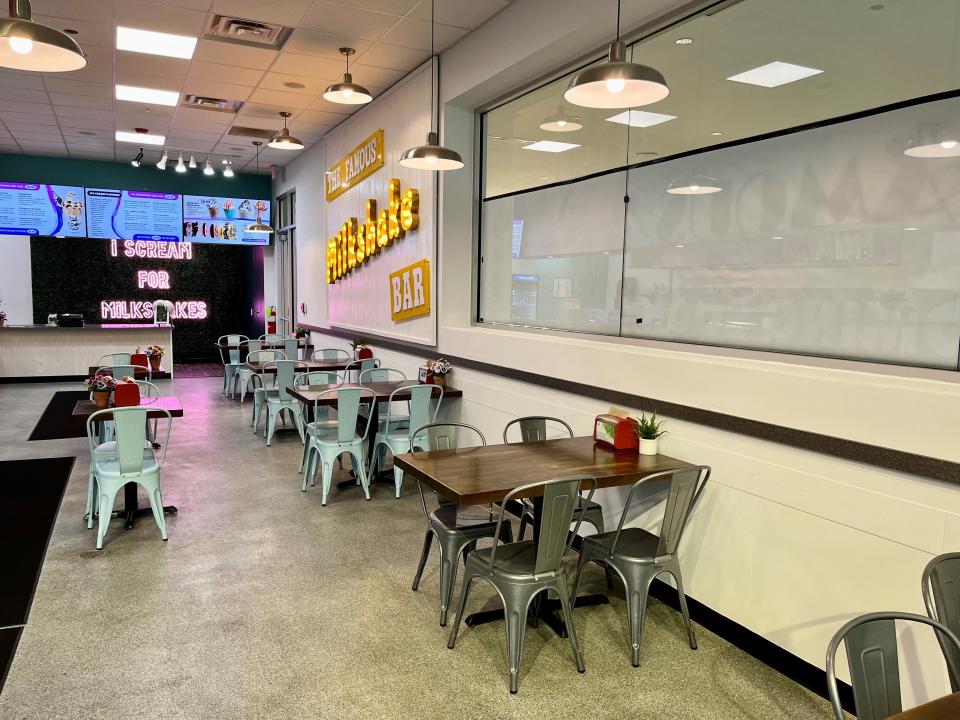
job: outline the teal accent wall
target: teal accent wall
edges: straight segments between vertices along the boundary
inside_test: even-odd
[[[236,174],[233,178],[224,178],[219,171],[222,165],[217,166],[218,173],[211,177],[203,175],[200,167],[185,173],[176,173],[170,161],[166,170],[161,171],[155,167],[161,150],[144,148],[146,163],[136,169],[129,163],[137,155],[138,147],[131,146],[128,160],[121,162],[114,162],[20,155],[0,155],[0,181],[81,185],[92,188],[142,190],[173,192],[184,194],[271,199],[271,179],[269,175]]]

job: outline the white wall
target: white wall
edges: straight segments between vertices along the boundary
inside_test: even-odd
[[[30,238],[26,236],[4,236],[0,241],[0,246],[3,250],[3,262],[0,262],[0,309],[7,313],[7,324],[33,324],[32,278],[30,244]]]
[[[438,273],[439,352],[787,426],[956,461],[960,460],[953,429],[960,424],[960,388],[954,375],[873,372],[869,366],[850,369],[724,353],[689,352],[662,344],[561,334],[532,334],[472,325],[473,225],[477,210],[471,152],[474,137],[473,108],[533,79],[568,59],[598,47],[610,31],[595,5],[574,0],[517,0],[442,56],[440,77],[444,141],[462,153],[468,168],[442,176]],[[887,471],[802,450],[667,418],[664,453],[714,468],[711,484],[680,550],[689,595],[822,669],[828,639],[845,620],[862,612],[894,609],[923,612],[919,583],[922,567],[933,555],[960,547],[960,486]],[[464,399],[447,404],[446,413],[479,426],[493,443],[509,418],[537,412],[565,417],[579,434],[589,433],[593,416],[607,408],[595,400],[458,368],[451,382],[464,390]],[[916,646],[907,641],[905,698],[908,704],[947,691],[946,677],[934,639],[923,635]],[[385,365],[414,373],[423,355],[393,353],[373,346]],[[653,15],[679,3],[662,1],[631,10]],[[612,521],[619,510],[616,490],[601,498]],[[317,338],[325,346],[339,341]],[[923,680],[915,668],[924,665]]]

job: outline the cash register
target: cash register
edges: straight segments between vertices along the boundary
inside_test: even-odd
[[[54,316],[48,316],[48,324],[51,324],[49,320],[54,319],[53,323],[58,327],[84,327],[84,319],[82,314],[59,313]]]

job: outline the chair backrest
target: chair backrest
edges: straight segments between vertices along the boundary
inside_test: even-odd
[[[499,534],[506,510],[516,497],[543,496],[541,517],[538,526],[537,549],[534,573],[539,574],[560,572],[564,555],[571,545],[581,525],[583,514],[597,487],[596,479],[583,476],[568,478],[561,478],[522,485],[510,491],[501,503],[493,546],[490,556],[490,570],[494,566]],[[588,483],[590,490],[578,516],[574,531],[570,533],[570,526],[583,483]]]
[[[324,348],[320,349],[314,350],[311,357],[315,360],[346,360],[351,357],[350,353],[345,350],[334,348]]]
[[[826,658],[826,672],[829,697],[837,720],[845,720],[838,693],[835,668],[836,652],[842,640],[845,646],[854,698],[856,715],[859,720],[883,720],[902,711],[902,705],[895,620],[921,623],[932,627],[941,641],[960,651],[960,638],[945,626],[925,616],[901,612],[877,612],[859,616],[848,622],[838,630],[829,643]],[[946,659],[950,673],[956,675],[958,667],[948,654]]]
[[[132,354],[128,352],[126,353],[120,352],[122,353],[110,353],[101,355],[97,362],[98,366],[129,365],[131,364]]]
[[[117,381],[124,377],[135,377],[136,368],[142,369],[149,372],[149,369],[143,366],[138,366],[130,364],[117,364],[119,365],[102,366],[97,369],[96,374],[101,374],[102,371],[107,370]]]
[[[284,352],[280,350],[254,350],[256,351],[251,351],[247,357],[247,362],[256,363],[264,363],[272,361],[287,359]]]
[[[649,475],[634,483],[629,492],[610,550],[611,555],[615,552],[625,523],[629,517],[632,503],[640,486],[659,480],[669,480],[670,484],[664,510],[656,556],[660,557],[675,554],[693,507],[700,496],[709,478],[711,470],[708,466],[694,466],[686,468],[663,471]]]
[[[388,382],[403,381],[407,380],[406,374],[399,370],[390,368],[373,367],[366,369],[362,369],[359,376],[359,380],[360,384],[380,382]],[[363,363],[371,359],[367,359],[359,362]]]
[[[928,616],[944,625],[960,638],[960,552],[954,552],[939,555],[928,562],[922,574],[922,593]],[[947,641],[938,633],[937,637],[946,658],[952,658],[954,665],[960,666],[960,651]],[[960,675],[950,672],[950,681],[953,692],[960,692]]]
[[[387,412],[384,432],[389,435],[393,423],[400,422],[393,419],[392,410],[395,402],[408,402],[409,416],[403,418],[403,422],[408,423],[408,429],[416,429],[429,424],[435,419],[443,394],[443,388],[439,386],[416,383],[398,388],[391,393],[387,405]],[[438,402],[436,407],[431,413],[431,400],[437,390]],[[395,396],[409,394],[409,398],[399,398]],[[375,370],[367,372],[378,372]]]
[[[505,427],[503,433],[503,444],[509,443],[508,435],[512,427],[518,427],[522,443],[542,442],[552,437],[573,437],[574,433],[569,424],[562,419],[546,416],[525,416],[509,421]]]
[[[160,395],[159,388],[154,384],[152,382],[140,380],[135,380],[135,381],[139,388],[140,397],[159,397]]]
[[[296,361],[283,359],[269,361],[262,366],[265,373],[271,368],[275,368],[275,388],[279,391],[279,396],[282,401],[291,401],[292,397],[288,392],[287,388],[293,385],[296,372]]]
[[[274,333],[269,333],[267,334],[261,335],[259,339],[264,342],[272,344],[281,342],[285,339],[283,335]]]
[[[418,427],[411,422],[410,427],[415,428],[411,433],[411,437],[421,441],[411,448],[411,452],[422,451],[440,451],[457,449],[461,447],[469,447],[486,446],[485,438],[479,429],[471,425],[463,423],[429,423]]]
[[[352,361],[347,364],[344,371],[347,378],[351,377],[350,372],[357,372],[357,377],[365,371],[380,367],[380,363],[379,359],[371,358],[364,358],[366,359]]]
[[[120,474],[133,476],[141,473],[143,469],[143,459],[147,428],[148,408],[139,406],[104,409],[93,413],[87,419],[87,433],[92,453],[99,439],[95,429],[97,422],[113,420]],[[169,443],[172,415],[167,409],[155,408],[151,412],[159,412],[166,416],[167,422],[166,436],[162,444],[163,452],[159,465],[163,464]]]
[[[369,432],[372,413],[369,412],[376,399],[376,394],[368,388],[355,387],[331,388],[320,393],[314,400],[314,417],[319,417],[319,409],[324,398],[330,395],[336,395],[337,401],[336,407],[337,415],[337,443],[352,442],[356,436],[357,421],[360,415],[361,406],[365,406],[368,412],[362,438],[366,438]],[[322,443],[324,440],[316,440]]]
[[[238,334],[228,334],[219,337],[217,344],[220,346],[221,358],[224,365],[233,364],[238,364],[241,360],[241,343],[246,343],[249,339],[247,336]],[[229,346],[224,353],[224,345]]]
[[[250,353],[255,352],[262,350],[263,346],[263,342],[258,339],[252,339],[246,341],[244,345],[246,349],[244,360],[248,359]]]
[[[298,353],[298,338],[284,338],[283,343],[283,349],[288,360],[296,360]]]
[[[344,376],[332,371],[310,371],[298,374],[295,378],[294,384],[306,386],[327,384],[340,385],[344,383]]]

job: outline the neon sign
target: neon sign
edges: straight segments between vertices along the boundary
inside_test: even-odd
[[[123,240],[122,245],[123,257],[130,258],[189,260],[193,257],[192,242],[174,242],[135,240]],[[120,241],[113,238],[110,242],[110,255],[117,258],[120,251]]]
[[[138,270],[137,275],[138,287],[142,289],[147,286],[151,289],[170,289],[170,282],[169,273],[161,270],[157,271],[153,270]]]
[[[106,300],[101,302],[100,311],[102,319],[125,320],[153,320],[153,302],[126,300]],[[203,301],[176,301],[171,315],[172,319],[181,319],[202,320],[208,318],[208,311],[207,304]]]
[[[366,223],[359,223],[353,216],[343,223],[339,232],[327,242],[327,282],[331,284],[361,266],[384,248],[403,238],[407,232],[417,229],[419,225],[419,191],[410,187],[402,193],[399,179],[390,179],[388,187],[388,208],[381,209],[378,215],[376,200],[368,199],[366,205]]]

